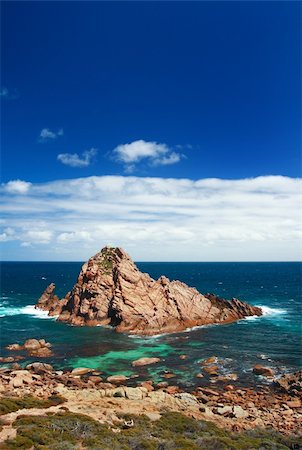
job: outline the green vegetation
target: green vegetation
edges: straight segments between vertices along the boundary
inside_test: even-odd
[[[26,396],[21,398],[17,397],[4,397],[0,398],[0,415],[8,414],[8,413],[17,411],[21,409],[36,408],[47,408],[51,406],[59,405],[66,400],[59,396],[52,396],[47,399],[39,399],[32,396]]]
[[[13,425],[17,428],[17,435],[15,439],[7,441],[1,445],[0,449],[66,450],[79,450],[83,449],[98,450],[213,450],[285,450],[302,447],[302,437],[286,437],[273,431],[255,430],[247,432],[234,434],[219,428],[210,422],[196,420],[177,413],[164,413],[160,419],[153,422],[145,416],[120,415],[121,422],[114,425],[113,429],[106,425],[100,423],[85,415],[68,413],[64,412],[59,414],[50,414],[46,416],[20,416]]]
[[[114,250],[114,248],[107,247],[107,248],[103,250],[102,255],[102,259],[98,264],[99,267],[103,269],[105,274],[108,275],[110,274],[113,267],[112,257]]]

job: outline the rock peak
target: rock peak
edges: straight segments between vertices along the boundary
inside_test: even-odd
[[[179,281],[171,281],[163,275],[156,281],[146,274],[140,272],[130,257],[122,248],[106,246],[83,265],[76,283],[71,291],[67,293],[64,299],[60,300],[54,294],[55,285],[51,284],[45,291],[35,307],[50,311],[49,315],[58,315],[58,320],[77,325],[111,325],[118,331],[148,335],[180,331],[193,326],[215,323],[228,323],[249,316],[262,314],[262,310],[237,299],[229,301],[220,298],[212,294],[201,294],[195,289]]]

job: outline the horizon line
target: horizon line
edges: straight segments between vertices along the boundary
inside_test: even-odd
[[[190,260],[182,261],[160,261],[132,260],[136,263],[302,263],[302,260],[278,260],[280,261],[272,260],[265,260],[261,261],[251,260],[244,260],[240,261],[236,260],[230,261],[194,261],[196,260],[188,261]],[[89,260],[0,260],[0,264],[3,263],[84,263]]]

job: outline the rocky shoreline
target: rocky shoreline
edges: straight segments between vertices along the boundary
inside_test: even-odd
[[[122,376],[112,376],[104,380],[101,372],[87,368],[78,368],[68,372],[54,370],[51,365],[39,362],[28,365],[25,370],[19,367],[0,369],[0,390],[1,398],[32,396],[36,398],[45,399],[55,395],[61,395],[65,400],[64,409],[74,413],[81,412],[102,423],[114,423],[119,413],[144,414],[153,420],[158,419],[164,411],[180,412],[191,417],[198,419],[208,420],[223,428],[234,431],[239,431],[262,427],[267,428],[272,428],[284,434],[301,433],[302,406],[301,402],[302,386],[302,371],[292,375],[285,375],[281,380],[276,380],[272,387],[264,387],[256,391],[250,388],[217,389],[211,386],[206,388],[200,387],[192,392],[184,392],[178,386],[165,382],[155,385],[151,379],[141,383],[138,379],[136,388],[127,386],[127,378]],[[5,424],[0,439],[7,438],[9,428],[14,435],[12,423],[19,414],[41,414],[41,410],[29,409],[2,415]],[[58,411],[62,406],[53,406],[49,411]]]

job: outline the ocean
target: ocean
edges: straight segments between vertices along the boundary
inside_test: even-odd
[[[105,327],[76,327],[55,321],[44,312],[33,309],[34,305],[48,284],[55,281],[58,295],[63,297],[75,282],[82,263],[70,262],[3,262],[1,266],[1,297],[0,306],[1,328],[1,356],[14,355],[4,348],[10,343],[22,343],[29,338],[42,338],[53,344],[54,356],[44,360],[58,369],[68,369],[78,367],[88,367],[98,369],[106,376],[116,374],[131,376],[134,384],[137,380],[152,379],[156,382],[165,381],[166,372],[171,372],[176,376],[169,382],[190,389],[210,383],[217,384],[221,382],[212,377],[199,378],[195,376],[202,372],[200,362],[206,358],[213,356],[218,358],[219,372],[224,375],[235,373],[239,376],[236,385],[250,385],[254,387],[269,382],[266,378],[254,375],[252,369],[255,364],[262,364],[273,368],[277,376],[301,368],[302,331],[301,318],[301,264],[296,262],[262,263],[137,263],[138,268],[156,278],[163,274],[169,278],[180,280],[204,293],[210,292],[225,298],[235,297],[261,307],[264,313],[263,317],[245,319],[232,324],[197,327],[183,332],[149,337],[140,337],[117,333],[113,329]],[[155,356],[161,358],[160,363],[134,369],[130,362],[144,356]],[[23,367],[37,359],[26,357],[20,362]],[[179,355],[186,355],[186,359],[180,359]]]

